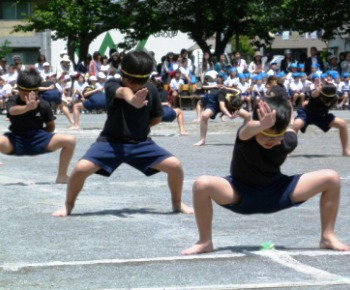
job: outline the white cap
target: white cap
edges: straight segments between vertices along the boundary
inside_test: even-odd
[[[89,77],[89,80],[92,81],[97,81],[97,77],[93,75]]]
[[[97,75],[97,77],[102,79],[106,78],[106,76],[103,72],[99,72]]]
[[[47,62],[45,62],[44,61],[43,66],[49,66],[51,65]]]

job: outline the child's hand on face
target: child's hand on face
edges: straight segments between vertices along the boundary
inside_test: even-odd
[[[263,130],[271,128],[275,123],[276,121],[276,111],[271,109],[267,103],[263,101],[260,101],[258,105],[258,109],[257,111],[261,126],[263,127]]]
[[[26,102],[26,106],[28,110],[33,110],[37,108],[39,103],[39,100],[36,99],[36,93],[34,92],[30,92],[28,96],[25,97]]]
[[[130,101],[130,104],[137,108],[141,108],[147,105],[148,104],[148,100],[146,100],[146,98],[148,94],[148,90],[147,88],[143,88],[143,89],[137,91],[134,95]]]

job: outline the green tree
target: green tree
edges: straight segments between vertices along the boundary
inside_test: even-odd
[[[0,45],[0,58],[4,58],[5,57],[10,53],[12,52],[12,48],[10,46],[11,42],[7,40],[5,40],[3,44]]]
[[[347,0],[332,1],[328,0],[284,0],[280,1],[274,0],[219,0],[215,1],[185,0],[172,1],[168,0],[145,0],[139,2],[131,20],[123,29],[131,40],[142,39],[153,33],[163,30],[168,31],[181,31],[188,34],[199,46],[204,52],[210,49],[206,40],[214,35],[216,37],[215,54],[219,54],[223,52],[228,42],[234,37],[235,49],[239,51],[240,43],[240,36],[245,36],[251,39],[252,50],[270,46],[272,40],[271,33],[290,29],[301,32],[311,32],[317,30],[322,30],[324,39],[331,39],[341,27],[343,32],[350,32],[350,6]]]
[[[127,18],[133,11],[133,5],[139,1],[135,0],[121,1],[99,0],[46,0],[35,5],[32,16],[26,18],[23,23],[14,27],[14,32],[23,31],[43,31],[47,29],[54,31],[52,39],[63,39],[67,40],[68,53],[73,61],[75,51],[79,51],[79,61],[85,59],[91,42],[100,34],[114,28],[118,27],[119,22],[126,22],[123,18]]]

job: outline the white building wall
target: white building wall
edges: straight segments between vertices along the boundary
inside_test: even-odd
[[[155,53],[155,58],[158,64],[161,60],[161,57],[165,55],[170,51],[176,53],[180,53],[181,48],[188,48],[195,44],[195,42],[189,38],[185,33],[178,32],[176,36],[172,38],[150,36],[147,41],[145,47],[146,49]],[[52,66],[55,71],[60,58],[59,53],[63,50],[67,50],[66,41],[62,40],[58,40],[56,41],[52,41],[51,48],[51,58]],[[102,33],[90,44],[89,51],[91,54],[99,49],[105,37],[106,33]],[[119,31],[114,29],[109,31],[110,34],[113,40],[116,44],[123,42],[124,36]]]

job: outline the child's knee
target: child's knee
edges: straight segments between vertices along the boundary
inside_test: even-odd
[[[341,185],[341,183],[340,176],[338,172],[332,169],[326,169],[324,173],[324,179],[329,188],[334,189],[339,189]]]
[[[209,180],[208,180],[207,176],[203,175],[203,176],[198,177],[195,181],[192,188],[193,188],[193,193],[195,194],[199,193],[203,190],[207,188],[210,184]]]

